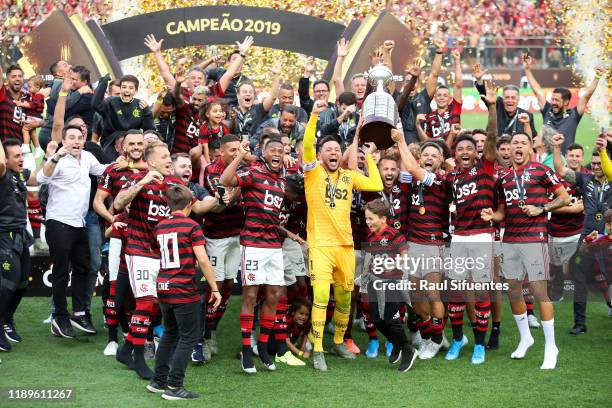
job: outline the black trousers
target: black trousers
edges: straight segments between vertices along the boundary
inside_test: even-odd
[[[401,304],[397,295],[388,290],[387,297],[389,300],[385,302],[382,316],[379,309],[379,304],[376,300],[377,296],[373,281],[368,283],[368,293],[370,304],[370,309],[371,317],[377,328],[395,347],[404,347],[407,343],[407,338],[403,326],[399,317],[399,310]]]
[[[89,246],[87,229],[74,227],[55,220],[47,220],[46,227],[46,240],[49,246],[50,254],[53,264],[51,280],[52,284],[52,296],[55,307],[54,317],[61,319],[68,319],[70,315],[68,311],[66,298],[69,279],[71,283],[73,312],[85,312],[86,308],[89,267]],[[70,269],[72,265],[72,275],[70,278]]]
[[[26,232],[0,232],[0,323],[12,321],[13,316],[23,297],[27,289],[28,281],[31,271],[31,263]]]
[[[160,306],[163,320],[164,330],[156,355],[155,373],[154,380],[159,384],[166,384],[173,387],[182,387],[186,369],[190,358],[191,352],[201,334],[200,329],[200,324],[201,301],[183,304],[171,304],[160,302]],[[171,355],[172,349],[176,346],[174,356]]]
[[[129,324],[126,313],[128,302],[133,305],[132,292],[129,280],[129,277],[127,273],[118,273],[115,293],[115,307],[118,320],[124,334],[129,333]]]

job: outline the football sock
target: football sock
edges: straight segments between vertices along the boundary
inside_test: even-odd
[[[323,352],[323,347],[322,343],[323,339],[324,328],[326,321],[327,308],[330,297],[330,288],[328,284],[315,284],[313,287],[313,296],[314,300],[313,302],[311,332],[311,341],[313,344],[314,352]]]
[[[241,313],[240,316],[241,340],[242,344],[242,348],[243,362],[245,367],[248,368],[254,367],[251,344],[250,343],[251,333],[253,329],[254,314],[245,314]]]
[[[554,319],[546,321],[542,321],[542,325],[545,339],[545,343],[544,360],[541,369],[552,369],[556,367],[557,358],[558,352],[555,342],[554,323]]]
[[[475,340],[475,344],[481,345],[485,345],[485,337],[488,327],[491,313],[490,308],[490,301],[484,302],[476,302],[475,307],[475,314],[476,320],[475,325],[473,325],[474,336]]]
[[[453,335],[453,340],[457,341],[461,341],[463,337],[463,318],[466,305],[465,303],[448,303],[448,315],[451,322],[452,331]]]
[[[274,338],[276,342],[277,352],[277,356],[283,356],[287,351],[286,338],[287,340],[287,326],[286,322],[287,304],[288,300],[286,296],[281,295],[277,304],[276,317],[273,330],[274,334]]]
[[[346,330],[348,325],[351,306],[351,299],[352,291],[347,291],[337,285],[334,289],[336,303],[334,311],[334,326],[335,330],[334,335],[334,343],[339,344],[343,343]]]
[[[533,344],[534,340],[530,332],[527,317],[527,313],[524,313],[520,315],[513,315],[518,327],[520,336],[520,340],[516,350],[511,354],[511,358],[519,359],[524,358],[527,351]]]

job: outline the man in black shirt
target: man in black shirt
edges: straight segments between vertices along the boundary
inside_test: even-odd
[[[244,64],[241,64],[237,72],[232,77],[227,89],[225,89],[225,97],[229,102],[229,106],[234,107],[238,105],[237,91],[241,84],[247,82],[251,82],[250,78],[240,72]],[[223,68],[213,68],[208,71],[208,78],[213,80],[218,83],[227,70]],[[232,51],[228,58],[227,65],[229,67],[235,59],[240,55],[240,51],[236,49]]]
[[[16,139],[7,139],[0,148],[0,351],[10,351],[11,347],[9,340],[16,343],[21,341],[21,337],[17,333],[13,319],[14,314],[27,288],[29,275],[31,268],[29,247],[33,242],[32,238],[26,229],[27,221],[26,196],[27,192],[26,185],[36,185],[36,175],[23,167],[24,160],[20,141]]]
[[[310,115],[315,101],[321,100],[327,103],[329,108],[334,108],[335,104],[331,102],[328,102],[329,96],[329,83],[321,78],[313,82],[313,86],[314,100],[310,96],[310,78],[315,75],[315,67],[314,58],[310,57],[304,65],[302,77],[300,78],[298,86],[298,93],[301,107]]]

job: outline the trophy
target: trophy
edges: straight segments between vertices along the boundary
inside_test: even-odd
[[[393,73],[386,65],[378,64],[373,67],[365,74],[368,81],[375,91],[368,95],[363,103],[361,113],[364,117],[364,124],[361,129],[360,134],[360,143],[374,142],[378,149],[386,149],[394,145],[391,135],[391,129],[396,128],[397,114],[397,108],[394,99],[389,93],[384,90],[391,82],[395,80]]]

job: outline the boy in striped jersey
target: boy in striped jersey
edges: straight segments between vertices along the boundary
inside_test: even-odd
[[[162,399],[172,400],[195,399],[197,395],[188,391],[183,388],[183,381],[190,354],[200,335],[200,296],[196,283],[195,261],[212,288],[211,302],[215,308],[221,303],[221,296],[217,287],[211,265],[204,247],[205,241],[200,225],[189,217],[192,209],[193,199],[191,191],[183,185],[175,185],[166,190],[165,194],[170,212],[170,216],[160,221],[155,228],[154,232],[161,256],[159,274],[157,278],[157,292],[164,324],[164,331],[156,356],[155,375],[153,381],[146,388],[152,392],[162,392]]]

